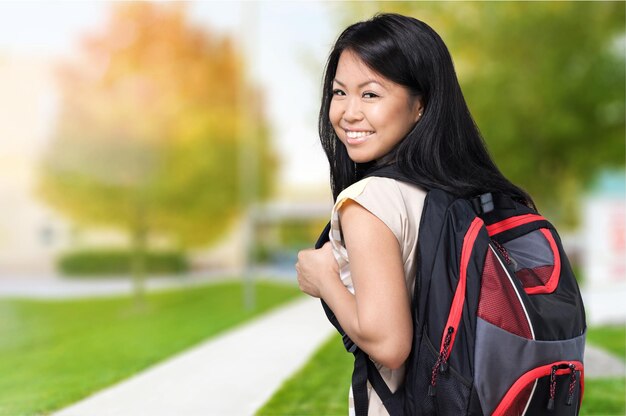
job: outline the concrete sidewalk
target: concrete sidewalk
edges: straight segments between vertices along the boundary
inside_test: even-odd
[[[626,357],[619,358],[601,349],[588,344],[585,347],[584,363],[585,369],[585,379],[599,378],[626,377]]]
[[[251,415],[263,405],[288,377],[305,363],[314,351],[334,330],[325,318],[318,299],[307,298],[296,301],[204,343],[100,392],[54,414],[58,416],[130,416],[134,415],[167,416],[236,416]]]
[[[133,279],[128,275],[97,277],[68,277],[55,274],[7,275],[0,274],[0,298],[58,299],[66,299],[92,297],[104,297],[120,295],[129,295],[133,293]],[[149,292],[198,286],[225,281],[234,280],[241,281],[243,272],[235,269],[223,269],[208,271],[196,271],[176,275],[146,276],[144,283],[145,290]],[[296,283],[296,277],[292,266],[287,267],[256,267],[249,270],[250,277],[255,281],[266,280]]]
[[[43,275],[11,276],[0,276],[0,298],[58,299],[66,299],[92,297],[104,297],[120,295],[129,295],[133,293],[133,279],[129,276],[89,277],[85,278],[71,278],[54,275],[41,274]],[[147,292],[196,286],[208,284],[220,281],[238,279],[236,272],[228,270],[222,271],[200,272],[169,276],[150,276],[145,279],[145,288]]]

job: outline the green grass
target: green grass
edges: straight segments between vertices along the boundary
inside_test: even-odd
[[[296,296],[300,293],[295,286],[273,283],[260,283],[256,286],[257,304],[253,311],[245,311],[242,304],[242,286],[236,281],[188,289],[148,294],[143,307],[139,308],[134,305],[132,297],[99,298],[67,301],[0,300],[0,415],[25,415],[44,414],[72,403],[94,392],[129,376],[151,365]]]
[[[258,413],[259,416],[304,415],[346,415],[348,410],[348,390],[351,378],[353,356],[345,352],[339,336],[334,336],[322,345],[306,365],[286,382],[281,388],[263,407]],[[585,391],[581,415],[623,416],[626,412],[626,381],[622,377],[612,379],[595,379],[585,380]],[[611,351],[617,355],[623,357],[626,341],[624,327],[598,327],[589,329],[589,342]]]
[[[626,414],[626,380],[623,378],[615,378],[611,379],[599,379],[585,380],[583,403],[580,414],[582,416],[590,415],[605,416],[622,416]]]
[[[587,332],[587,343],[603,348],[608,351],[625,360],[626,358],[626,325],[619,326],[605,326],[589,328]]]
[[[289,379],[273,397],[258,411],[257,415],[262,416],[293,415],[304,416],[313,415],[318,416],[322,415],[327,416],[339,415],[344,416],[348,414],[348,394],[351,377],[353,360],[352,355],[347,353],[343,346],[341,339],[338,335],[334,335],[324,344],[317,351],[306,365]]]
[[[626,415],[626,379],[622,378],[610,378],[602,379],[586,380],[583,404],[580,415]],[[626,359],[626,326],[601,326],[588,328],[587,335],[587,339],[588,343],[604,349],[614,354],[623,360]]]

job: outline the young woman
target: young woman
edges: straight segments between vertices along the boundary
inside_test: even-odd
[[[338,37],[326,65],[319,122],[320,139],[330,164],[330,180],[335,203],[331,215],[330,242],[318,250],[305,250],[299,253],[296,268],[301,291],[326,301],[347,334],[374,362],[392,391],[403,381],[405,362],[411,350],[412,332],[410,301],[416,268],[415,254],[420,218],[426,189],[438,188],[466,198],[495,190],[531,206],[533,202],[525,192],[507,180],[492,161],[463,97],[448,50],[440,37],[426,24],[414,18],[393,14],[379,14],[369,20],[351,25]],[[367,169],[394,163],[402,173],[423,186],[412,185],[389,178],[363,177]],[[369,393],[369,415],[388,414],[372,389]]]

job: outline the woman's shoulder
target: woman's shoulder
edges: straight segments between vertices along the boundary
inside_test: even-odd
[[[390,178],[382,177],[367,177],[353,184],[340,193],[333,209],[332,217],[337,225],[337,229],[340,229],[341,206],[348,200],[353,200],[382,221],[393,232],[402,248],[406,247],[409,252],[415,241],[426,194],[424,190],[415,185]]]
[[[365,192],[371,193],[388,194],[390,195],[411,194],[421,195],[425,197],[426,191],[417,185],[387,177],[370,176],[362,179],[354,183],[345,189],[338,195],[337,200],[354,197],[362,194]]]
[[[344,202],[349,198],[358,202],[363,201],[370,201],[387,205],[404,205],[408,202],[419,202],[426,196],[426,192],[418,186],[391,178],[371,176],[362,179],[356,182],[345,189],[338,195],[335,205],[335,209],[339,209]]]

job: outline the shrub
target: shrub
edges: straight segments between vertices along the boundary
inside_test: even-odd
[[[83,250],[66,253],[60,256],[57,262],[57,269],[62,273],[69,276],[126,275],[132,272],[132,252],[127,250],[119,249],[94,249],[92,250]],[[170,251],[154,251],[145,253],[145,265],[147,273],[164,274],[173,274],[185,272],[189,269],[189,265],[183,253]]]

